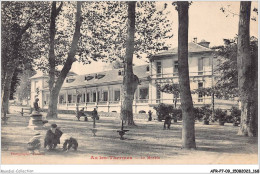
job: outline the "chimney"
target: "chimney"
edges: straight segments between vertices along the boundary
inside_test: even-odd
[[[206,40],[201,40],[201,42],[197,43],[200,45],[204,47],[209,48],[210,42],[204,41]]]
[[[197,37],[194,37],[193,40],[194,43],[197,43]]]

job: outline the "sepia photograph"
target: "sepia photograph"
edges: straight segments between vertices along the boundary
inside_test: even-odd
[[[1,155],[1,173],[85,173],[92,172],[107,173],[109,167],[120,168],[125,165],[145,166],[141,169],[128,166],[121,172],[148,172],[193,173],[192,164],[202,173],[259,173],[258,124],[258,1],[1,1]],[[77,170],[64,165],[81,166]],[[91,170],[85,170],[87,165],[94,165]],[[51,170],[57,165],[63,165],[56,170]],[[36,165],[52,165],[50,168]],[[156,164],[159,169],[153,169]]]

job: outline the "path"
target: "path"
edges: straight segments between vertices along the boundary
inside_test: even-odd
[[[11,114],[7,125],[2,125],[2,163],[27,164],[95,164],[143,164],[141,163],[150,164],[257,164],[257,138],[243,137],[236,135],[238,127],[233,127],[230,123],[224,126],[220,126],[216,124],[212,125],[204,125],[200,122],[196,122],[195,126],[196,132],[196,138],[197,150],[192,151],[181,149],[181,122],[172,125],[172,130],[162,130],[163,123],[155,121],[149,122],[143,119],[135,120],[138,126],[134,128],[127,128],[131,130],[125,134],[126,140],[120,140],[117,131],[120,127],[120,121],[112,117],[104,117],[97,121],[97,136],[93,138],[91,130],[93,123],[91,118],[89,122],[77,121],[76,117],[72,115],[60,115],[60,119],[54,120],[49,120],[50,124],[55,123],[60,127],[63,132],[71,135],[77,139],[79,144],[78,151],[61,152],[61,148],[54,152],[49,152],[42,148],[41,154],[35,155],[29,155],[26,149],[28,141],[35,132],[27,128],[29,117],[22,117],[16,114]],[[37,131],[44,135],[47,131]],[[127,157],[133,159],[122,159]],[[116,157],[119,159],[112,159]]]

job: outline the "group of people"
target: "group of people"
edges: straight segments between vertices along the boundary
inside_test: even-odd
[[[57,146],[57,145],[61,143],[61,137],[63,140],[63,151],[67,151],[71,148],[75,149],[76,151],[78,147],[78,143],[76,139],[63,133],[60,129],[58,129],[56,124],[52,124],[50,129],[46,132],[46,135],[44,139],[44,148],[48,149],[49,150],[55,149]],[[40,139],[41,137],[40,133],[37,133],[29,140],[27,148],[31,153],[39,152],[40,151],[41,143]]]
[[[76,116],[78,120],[79,121],[80,121],[80,117],[83,117],[81,116],[85,117],[85,120],[83,121],[88,121],[87,115],[83,112],[86,112],[84,110],[84,106],[82,109],[77,112]],[[96,108],[94,108],[92,112],[92,119],[100,120],[99,119],[98,113]]]

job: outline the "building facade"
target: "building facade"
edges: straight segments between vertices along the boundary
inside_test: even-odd
[[[90,74],[82,75],[77,75],[74,73],[70,73],[67,77],[60,92],[58,100],[58,110],[75,110],[77,105],[81,108],[85,108],[86,111],[91,111],[95,108],[97,108],[99,112],[120,112],[123,77],[123,69],[117,69],[113,70]],[[178,85],[178,52],[177,48],[166,50],[150,58],[150,64],[140,66],[136,66],[133,68],[134,72],[138,77],[140,81],[134,96],[133,109],[134,113],[146,113],[151,110],[160,103],[175,105],[176,102],[176,107],[180,107],[180,99],[178,94],[169,94],[160,91],[158,86],[162,86],[166,84],[174,84]],[[189,42],[189,64],[190,82],[191,90],[193,90],[204,87],[211,87],[215,85],[215,75],[214,70],[217,62],[214,58],[214,53],[209,47],[209,42],[203,41],[199,43]],[[47,108],[49,100],[48,76],[41,74],[37,74],[31,78],[31,105],[36,97],[40,98],[39,105],[43,108]],[[204,96],[199,93],[197,94],[192,94],[194,106],[197,107],[208,104],[211,105],[214,100],[214,107],[216,108],[230,109],[233,105],[237,106],[237,101],[233,100],[213,99],[212,96]]]

